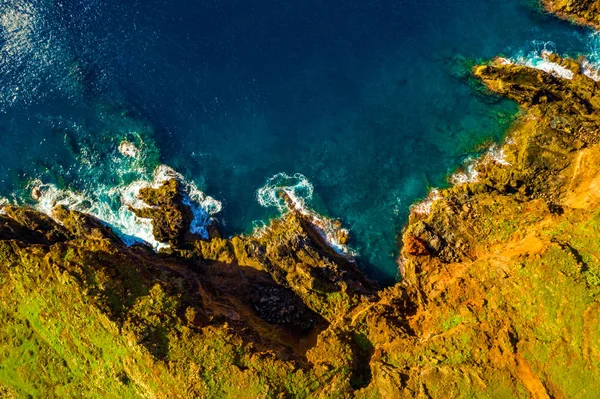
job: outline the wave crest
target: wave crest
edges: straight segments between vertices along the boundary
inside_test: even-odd
[[[556,53],[556,47],[553,42],[533,41],[532,43],[535,49],[526,54],[523,52],[518,53],[515,57],[507,58],[500,58],[499,60],[504,63],[520,65],[544,71],[551,74],[556,77],[572,80],[574,75],[572,71],[554,62],[550,61],[550,55]]]
[[[115,176],[123,177],[133,172],[138,178],[129,183],[125,183],[126,179],[118,179],[119,183],[112,185],[100,182],[89,182],[85,190],[77,191],[58,187],[54,184],[45,183],[39,179],[30,180],[28,187],[35,202],[33,208],[51,216],[53,208],[58,205],[64,205],[70,209],[95,216],[113,229],[121,238],[126,245],[132,245],[138,243],[146,243],[157,249],[168,247],[168,244],[159,242],[154,238],[151,219],[138,217],[129,209],[149,207],[137,197],[141,189],[147,187],[159,188],[168,179],[177,179],[181,184],[185,204],[192,210],[194,217],[189,231],[208,239],[208,227],[213,221],[212,216],[221,211],[221,203],[201,191],[194,182],[188,181],[178,172],[166,165],[160,165],[155,168],[150,179],[142,162],[145,157],[143,150],[130,143],[128,149],[140,155],[136,158],[132,158],[127,155],[120,157],[129,159],[129,162],[114,162],[110,165],[116,168],[112,171]]]
[[[282,214],[292,210],[299,213],[310,220],[327,243],[337,252],[342,255],[351,256],[357,256],[359,253],[347,245],[349,237],[349,230],[342,227],[341,222],[321,215],[309,208],[306,204],[312,199],[314,188],[313,186],[304,175],[297,173],[291,176],[283,172],[275,175],[267,180],[266,184],[257,191],[257,199],[260,204],[265,207],[276,207]],[[288,201],[281,195],[283,191],[287,195]]]
[[[280,196],[280,192],[285,192],[296,205],[298,209],[303,209],[306,202],[312,198],[314,188],[304,175],[297,173],[291,176],[284,173],[279,173],[267,180],[266,184],[257,191],[257,199],[260,204],[265,207],[275,206],[280,212],[284,212],[288,207],[285,200]]]

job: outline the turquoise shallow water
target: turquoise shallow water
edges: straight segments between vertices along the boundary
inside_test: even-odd
[[[445,186],[447,177],[485,142],[500,140],[518,110],[513,103],[478,93],[467,79],[469,60],[482,60],[501,54],[517,59],[544,48],[571,54],[594,52],[595,37],[589,32],[541,13],[530,0],[395,1],[346,2],[336,1],[207,1],[94,1],[6,0],[0,3],[0,163],[1,196],[20,202],[32,178],[78,194],[76,204],[99,215],[127,234],[136,234],[133,217],[119,210],[130,183],[151,179],[151,171],[162,162],[171,166],[197,187],[223,204],[215,215],[227,235],[246,231],[280,213],[276,207],[261,206],[256,192],[278,173],[303,174],[297,181],[303,184],[306,205],[322,214],[341,219],[350,230],[362,270],[386,284],[396,279],[397,236],[407,218],[410,204],[425,196],[429,187]],[[138,144],[144,154],[137,160],[121,156],[117,149],[123,138]]]

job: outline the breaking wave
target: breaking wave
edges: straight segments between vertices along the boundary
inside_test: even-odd
[[[221,210],[221,203],[203,193],[194,182],[188,181],[179,173],[165,165],[157,165],[152,172],[144,162],[144,153],[141,148],[130,142],[123,141],[119,146],[120,157],[116,155],[112,158],[115,175],[120,176],[130,176],[133,172],[135,179],[119,179],[120,183],[109,185],[90,180],[85,189],[78,191],[67,188],[59,188],[56,184],[45,183],[39,179],[31,180],[27,187],[35,201],[34,208],[51,216],[53,208],[59,204],[74,210],[95,216],[113,229],[127,245],[147,243],[157,250],[169,245],[158,241],[153,237],[151,219],[141,218],[134,214],[130,208],[143,208],[149,206],[138,198],[139,191],[146,187],[159,188],[166,180],[177,179],[181,184],[184,198],[183,202],[190,207],[194,216],[190,229],[192,233],[208,238],[207,226],[212,222],[212,217]],[[93,168],[98,165],[85,151],[83,159]]]
[[[521,65],[541,70],[549,73],[557,77],[568,79],[572,79],[574,75],[572,71],[550,60],[550,56],[556,52],[556,45],[552,42],[542,42],[534,41],[533,44],[535,49],[527,53],[520,51],[516,56],[508,58],[498,58],[502,63]]]
[[[312,185],[304,175],[297,173],[291,176],[285,173],[279,173],[267,180],[265,185],[258,190],[256,195],[259,203],[265,207],[276,207],[282,214],[292,210],[301,214],[310,219],[312,223],[319,231],[322,236],[336,252],[342,255],[352,256],[356,256],[359,254],[347,245],[349,234],[349,230],[342,227],[341,222],[338,220],[328,218],[319,214],[308,207],[307,204],[312,198],[314,189]],[[288,201],[281,194],[283,193],[287,194]]]
[[[530,67],[545,71],[557,77],[568,79],[572,79],[574,75],[572,71],[556,63],[550,61],[550,56],[557,53],[556,44],[552,42],[534,41],[532,43],[534,49],[528,52],[520,51],[516,55],[509,58],[500,58],[501,62],[511,63]],[[594,31],[589,36],[587,40],[587,50],[584,54],[580,54],[578,60],[580,64],[582,73],[596,81],[600,81],[600,32]]]
[[[581,63],[583,69],[583,73],[587,76],[596,81],[600,81],[600,32],[594,32],[590,37],[588,47],[588,53]]]
[[[285,192],[294,203],[298,210],[306,208],[306,202],[312,198],[314,189],[308,180],[304,175],[297,173],[291,176],[284,173],[279,173],[267,180],[266,184],[257,191],[257,199],[260,204],[265,207],[275,206],[281,212],[287,211],[288,207],[286,201],[281,197],[280,192]]]

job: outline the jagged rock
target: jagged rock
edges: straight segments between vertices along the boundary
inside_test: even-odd
[[[294,293],[287,289],[273,285],[255,285],[252,297],[253,306],[257,311],[260,317],[269,322],[284,325],[288,325],[299,331],[307,331],[314,327],[320,318],[306,307],[304,304]]]
[[[588,25],[596,29],[600,29],[600,4],[594,0],[542,0],[541,2],[547,10],[562,17],[584,25]]]
[[[413,235],[405,237],[404,244],[404,248],[407,253],[412,256],[421,256],[430,255],[430,252],[425,242],[420,238]]]
[[[120,243],[121,241],[111,228],[105,225],[104,223],[93,216],[85,214],[80,212],[67,209],[65,206],[59,205],[52,210],[53,215],[71,235],[78,238],[97,239],[106,239],[113,243]]]
[[[168,243],[173,247],[181,247],[184,243],[189,232],[190,226],[194,216],[189,206],[183,203],[183,195],[181,192],[181,185],[177,179],[171,179],[163,183],[162,187],[156,188],[148,187],[141,189],[138,195],[138,197],[151,207],[145,208],[138,208],[130,207],[130,210],[140,217],[152,219],[153,233],[156,240],[160,242]]]
[[[5,240],[13,239],[23,241],[30,244],[39,243],[47,243],[57,241],[66,241],[69,237],[68,231],[58,224],[48,216],[32,210],[31,209],[12,206],[3,206],[4,215],[0,215],[0,239]]]

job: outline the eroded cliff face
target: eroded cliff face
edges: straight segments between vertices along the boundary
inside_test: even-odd
[[[599,106],[595,82],[579,72],[579,65],[573,61],[554,58],[555,62],[573,70],[573,80],[558,78],[544,72],[499,61],[474,68],[474,73],[489,89],[517,100],[525,112],[510,134],[500,162],[494,157],[484,157],[476,168],[479,173],[476,182],[459,185],[441,192],[427,215],[413,213],[404,237],[405,266],[407,290],[418,305],[416,315],[408,319],[419,339],[414,353],[418,363],[407,362],[406,367],[411,370],[409,381],[419,381],[414,391],[437,397],[466,395],[497,397],[593,397],[599,390],[599,353],[598,295],[600,291],[600,269],[598,261],[598,165],[600,150],[598,144]],[[398,357],[399,347],[387,351],[392,358]]]
[[[161,188],[141,190],[140,197],[154,206],[138,212],[154,218],[154,235],[168,238],[172,248],[157,254],[147,246],[126,247],[111,230],[93,217],[57,206],[50,217],[29,209],[7,206],[0,218],[0,313],[7,327],[0,332],[0,379],[4,396],[70,396],[129,397],[260,397],[284,395],[304,397],[326,385],[321,381],[336,381],[335,392],[352,392],[353,387],[367,382],[369,352],[358,334],[337,331],[321,345],[336,343],[337,347],[319,347],[320,334],[352,309],[377,300],[376,284],[366,279],[351,260],[333,251],[307,217],[294,211],[274,222],[260,234],[222,239],[213,227],[210,240],[201,240],[189,234],[190,211],[182,201],[177,182],[170,179]],[[313,372],[316,363],[322,373]]]
[[[184,203],[176,180],[140,192],[140,197],[152,207],[136,211],[140,216],[152,218],[156,238],[171,243],[171,249],[157,253],[145,246],[126,247],[108,227],[89,216],[58,206],[50,217],[26,208],[4,207],[0,219],[0,316],[4,322],[0,334],[0,396],[209,398],[324,397],[400,398],[405,397],[474,397],[595,398],[600,390],[600,98],[596,82],[582,74],[578,62],[553,56],[551,60],[574,72],[571,80],[499,60],[474,68],[473,73],[490,91],[516,100],[524,110],[501,149],[476,164],[477,180],[439,191],[429,207],[415,207],[402,238],[402,282],[382,290],[362,275],[353,261],[331,249],[309,217],[293,210],[254,235],[223,239],[213,226],[210,239],[204,241],[188,232],[192,215]]]

